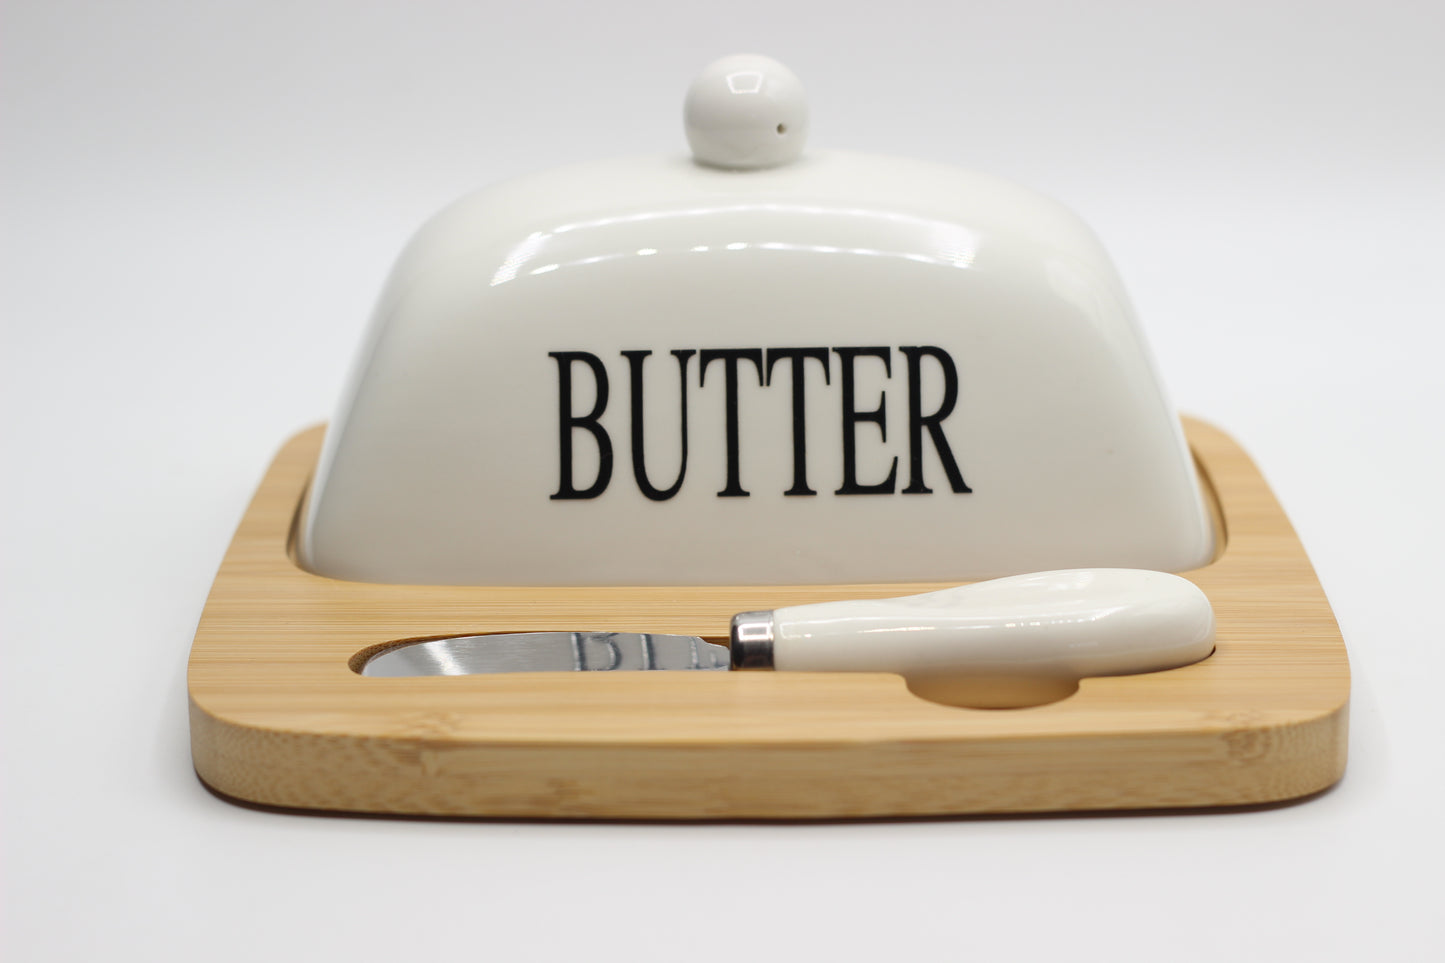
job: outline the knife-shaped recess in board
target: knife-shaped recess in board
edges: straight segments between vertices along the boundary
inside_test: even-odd
[[[940,703],[974,707],[1013,707],[1042,704],[1071,695],[1081,678],[1143,673],[1182,667],[1207,657],[1214,648],[1214,612],[1205,594],[1185,578],[1155,571],[1128,569],[1078,569],[1014,576],[901,598],[829,602],[738,614],[732,621],[729,648],[696,637],[642,633],[570,631],[460,636],[406,644],[388,649],[370,659],[360,671],[367,676],[412,676],[518,672],[664,670],[764,670],[810,672],[880,672],[901,674],[914,694]]]

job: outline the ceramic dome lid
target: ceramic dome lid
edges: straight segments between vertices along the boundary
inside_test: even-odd
[[[684,113],[694,156],[627,158],[572,166],[500,184],[455,203],[419,231],[392,272],[325,447],[299,533],[299,559],[314,572],[353,580],[445,584],[750,584],[961,580],[1064,567],[1118,566],[1180,571],[1207,563],[1214,552],[1213,527],[1181,432],[1114,270],[1089,230],[1058,204],[996,178],[914,160],[803,150],[808,114],[796,77],[764,58],[729,58],[707,69],[689,92]]]

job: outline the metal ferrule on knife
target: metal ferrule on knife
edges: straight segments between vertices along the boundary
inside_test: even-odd
[[[774,620],[772,611],[755,611],[736,614],[731,621],[730,636],[730,653],[731,667],[735,670],[772,669],[774,665],[773,651],[774,643]]]

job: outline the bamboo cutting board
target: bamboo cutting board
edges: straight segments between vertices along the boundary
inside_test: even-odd
[[[733,613],[832,599],[894,596],[945,588],[945,583],[829,586],[500,588],[379,585],[331,580],[300,570],[289,555],[293,525],[322,441],[320,426],[289,440],[267,473],[219,570],[193,644],[188,675],[193,757],[199,777],[222,794],[264,805],[359,812],[520,817],[692,819],[815,818],[1214,806],[1264,803],[1309,795],[1338,781],[1345,766],[1349,671],[1340,632],[1302,546],[1256,468],[1230,438],[1204,423],[1186,420],[1187,436],[1220,515],[1224,548],[1213,564],[1186,574],[1211,597],[1218,621],[1218,649],[1204,662],[1163,673],[1084,680],[1075,695],[1045,706],[1004,710],[962,709],[923,701],[895,675],[689,672],[573,673],[404,678],[363,678],[355,670],[371,652],[403,640],[493,632],[584,629],[689,634],[724,642]]]

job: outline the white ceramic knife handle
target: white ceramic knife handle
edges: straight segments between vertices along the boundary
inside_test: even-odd
[[[1016,576],[903,598],[826,603],[777,609],[772,614],[772,662],[777,671],[890,672],[903,675],[915,692],[942,701],[976,705],[1017,705],[1057,698],[1074,690],[1080,678],[1148,672],[1186,665],[1209,656],[1214,644],[1214,616],[1208,599],[1191,581],[1162,572],[1126,569],[1080,569]]]

